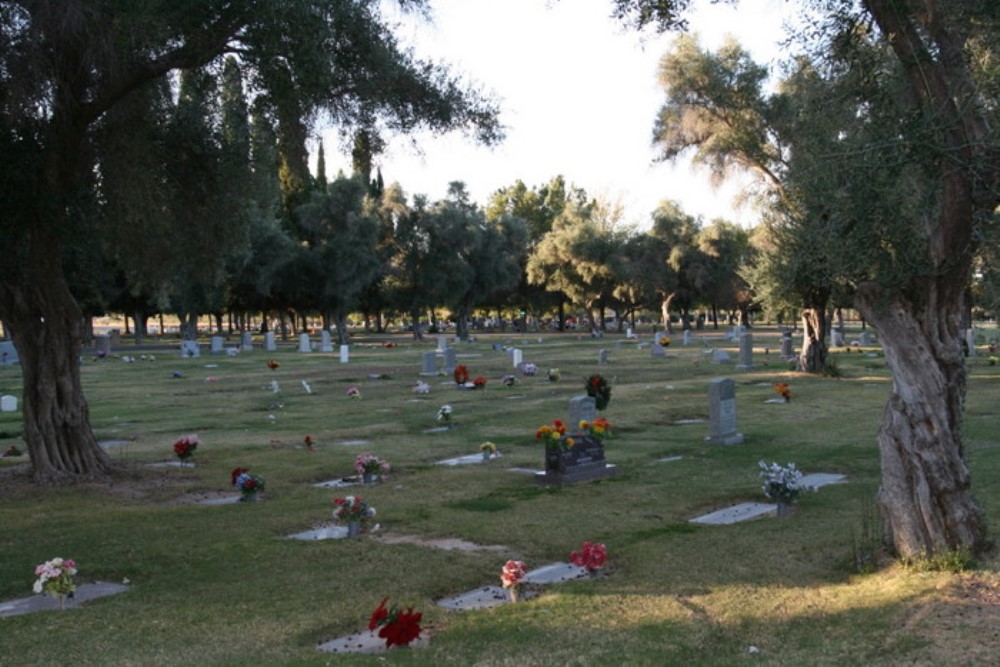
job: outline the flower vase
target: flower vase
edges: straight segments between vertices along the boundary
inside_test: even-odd
[[[482,458],[484,461],[488,461],[491,457],[491,452],[487,451],[483,451],[482,454]]]
[[[512,586],[508,589],[509,593],[510,599],[512,603],[517,603],[519,599],[519,592],[517,586]]]
[[[374,482],[374,474],[369,472],[364,472],[362,475],[362,480],[363,484],[368,485],[372,485]]]
[[[243,502],[258,502],[258,492],[250,492],[243,494],[240,500]]]
[[[361,525],[360,521],[347,521],[347,537],[358,537],[361,533]]]
[[[791,510],[791,506],[789,503],[782,501],[778,501],[777,506],[777,517],[783,518],[790,516]]]

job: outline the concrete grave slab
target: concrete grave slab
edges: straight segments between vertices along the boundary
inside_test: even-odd
[[[98,445],[105,448],[125,446],[126,445],[130,445],[135,442],[131,440],[106,440],[104,441],[99,441]]]
[[[482,454],[472,454],[435,462],[440,465],[455,466],[479,463],[483,463],[486,459],[483,459]],[[503,456],[500,452],[496,452],[489,460]]]
[[[196,463],[190,462],[184,462],[177,460],[175,461],[165,461],[146,464],[146,467],[163,468],[194,468]]]
[[[440,433],[447,432],[451,430],[451,428],[446,426],[436,427],[428,429],[424,429],[422,433]]]
[[[338,525],[319,528],[286,536],[290,539],[295,539],[307,541],[316,541],[330,539],[339,539],[347,537],[348,530],[346,526],[340,526]]]
[[[841,474],[823,473],[814,473],[803,476],[800,483],[804,487],[811,488],[816,491],[823,486],[846,483],[847,479],[846,475]]]
[[[330,653],[342,653],[369,654],[387,652],[386,640],[377,636],[377,631],[363,631],[328,641],[317,645],[319,651]],[[425,631],[408,646],[415,648],[428,646],[429,636]]]
[[[503,545],[482,545],[457,538],[427,538],[411,535],[398,535],[386,534],[379,537],[380,541],[390,544],[410,544],[435,548],[447,551],[471,552],[484,551],[509,552],[511,548]]]
[[[683,425],[700,424],[705,423],[706,419],[691,418],[693,419],[682,419],[672,422],[676,425]]]
[[[536,475],[540,475],[544,476],[545,472],[544,470],[528,468],[515,467],[507,469],[512,472],[531,474]]]
[[[486,609],[510,603],[510,596],[508,591],[500,586],[485,586],[459,595],[441,599],[436,602],[438,606],[455,611],[461,611],[477,609]],[[526,597],[522,592],[522,599]]]
[[[337,445],[350,446],[356,446],[365,445],[370,443],[370,441],[366,439],[347,439],[343,440],[337,440],[333,443]]]
[[[240,503],[242,495],[238,494],[236,495],[231,495],[213,498],[209,498],[198,501],[198,504],[211,506],[235,504]]]
[[[685,457],[677,455],[675,456],[670,456],[659,459],[657,461],[663,463],[668,462],[674,462],[680,460]]]
[[[529,571],[522,580],[526,583],[542,585],[549,584],[554,584],[577,579],[585,578],[589,576],[585,568],[567,563],[558,562],[543,566]]]
[[[348,487],[358,485],[362,481],[357,477],[347,477],[339,479],[331,480],[314,484],[313,485],[314,487],[327,489]]]
[[[39,594],[28,597],[0,603],[0,617],[6,617],[22,615],[35,612],[57,610],[59,607],[57,599],[47,595]],[[65,602],[65,609],[73,609],[91,600],[121,593],[130,589],[127,585],[99,581],[79,585],[71,598],[67,598]]]
[[[690,523],[694,523],[714,525],[729,525],[740,522],[775,515],[777,511],[777,505],[773,504],[748,502],[739,504],[726,508],[689,520]]]

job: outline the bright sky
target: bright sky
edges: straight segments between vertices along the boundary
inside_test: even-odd
[[[663,199],[678,199],[685,211],[708,220],[720,216],[747,226],[757,219],[752,209],[732,209],[736,186],[713,191],[707,174],[684,164],[655,164],[651,137],[654,118],[664,98],[657,81],[657,65],[675,35],[641,35],[621,27],[610,18],[611,0],[431,0],[435,23],[406,29],[399,35],[404,44],[413,44],[418,56],[450,63],[454,72],[492,92],[501,100],[501,120],[507,129],[507,139],[495,149],[483,148],[457,133],[443,137],[418,136],[416,150],[408,139],[393,139],[380,164],[386,182],[398,181],[408,195],[425,194],[433,201],[445,197],[449,181],[464,181],[474,201],[484,206],[493,192],[522,179],[530,189],[562,173],[568,182],[598,196],[624,204],[626,221],[648,227],[649,215]],[[703,47],[716,48],[726,34],[734,34],[759,62],[773,62],[779,55],[782,16],[790,12],[788,0],[741,0],[737,8],[696,0],[697,11],[689,19]],[[341,168],[349,172],[350,159],[338,159],[337,140],[330,134],[325,143],[330,176]]]

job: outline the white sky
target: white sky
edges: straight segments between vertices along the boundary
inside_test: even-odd
[[[531,189],[560,174],[592,195],[623,203],[626,221],[648,227],[649,215],[663,199],[678,199],[686,212],[709,220],[720,216],[747,226],[757,219],[752,209],[732,209],[736,186],[713,191],[707,174],[684,164],[655,164],[651,138],[654,119],[664,97],[657,81],[657,64],[676,35],[641,35],[623,28],[610,18],[612,2],[603,0],[431,0],[435,23],[406,28],[399,35],[404,44],[413,44],[418,56],[450,63],[453,72],[495,94],[501,100],[501,122],[508,128],[506,141],[490,150],[457,133],[440,137],[419,135],[416,149],[408,139],[393,139],[379,163],[386,182],[398,181],[408,195],[425,194],[433,201],[445,197],[449,181],[464,181],[474,201],[484,206],[493,192],[520,179]],[[797,3],[784,0],[741,0],[737,8],[696,0],[697,11],[689,16],[692,31],[698,34],[702,47],[717,48],[725,34],[733,34],[758,62],[772,63],[777,58],[782,19]],[[350,172],[350,159],[338,157],[340,146],[331,132],[325,140],[330,177],[340,169]]]

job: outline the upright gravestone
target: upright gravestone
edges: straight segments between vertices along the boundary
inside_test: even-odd
[[[264,347],[266,351],[276,351],[277,347],[274,332],[268,331],[270,332],[265,333],[265,338]]]
[[[439,335],[437,338],[437,351],[443,353],[447,348],[447,337],[444,335]]]
[[[795,355],[794,356],[793,342],[792,337],[790,332],[784,332],[781,337],[780,342],[780,358],[786,361],[794,359]]]
[[[831,347],[845,347],[845,339],[843,331],[839,329],[834,329],[831,333]]]
[[[631,339],[636,338],[636,336],[633,331],[631,327],[627,327],[626,330],[626,339]]]
[[[454,372],[454,370],[457,365],[457,355],[455,349],[449,347],[444,350],[443,355],[443,368],[444,372],[449,374]]]
[[[181,343],[181,356],[185,358],[195,358],[200,357],[200,348],[196,340],[183,340]]]
[[[587,395],[572,398],[569,402],[569,409],[567,425],[571,433],[576,432],[581,421],[585,421],[592,422],[596,417],[596,398]]]
[[[742,370],[746,370],[754,368],[753,359],[753,335],[750,333],[743,333],[739,339],[739,362],[736,367]]]
[[[523,360],[523,353],[521,349],[515,348],[512,352],[513,367],[518,368],[522,364]]]
[[[690,329],[685,329],[683,332],[683,340],[682,342],[683,346],[689,346],[691,342],[691,333]]]
[[[666,356],[665,348],[659,343],[659,339],[657,336],[651,346],[651,350],[650,353],[652,358],[665,358]]]
[[[421,375],[426,376],[433,376],[437,375],[437,370],[436,353],[432,351],[433,352],[424,352],[422,355],[422,364]]]
[[[608,350],[604,349],[600,349],[598,356],[598,364],[603,365],[607,364],[609,360],[609,354]]]
[[[95,338],[95,343],[96,353],[101,356],[106,356],[110,354],[112,348],[110,335],[97,335]]]
[[[224,345],[224,338],[220,336],[212,336],[211,339],[211,344],[210,353],[214,355],[218,354],[222,354],[225,352]]]
[[[735,325],[733,329],[733,340],[739,341],[741,336],[745,333],[743,325]]]
[[[325,329],[321,331],[321,352],[328,353],[332,352],[333,350],[330,331]]]
[[[729,354],[727,350],[720,349],[716,349],[712,351],[712,360],[711,358],[713,364],[726,364],[731,363],[731,359]]]
[[[16,349],[12,341],[0,341],[0,365],[12,365],[18,363],[19,360]]]
[[[340,363],[345,364],[349,363],[349,347],[346,343],[339,346],[339,357]]]
[[[975,334],[974,329],[969,329],[965,330],[965,335],[966,345],[968,352],[968,356],[972,357],[976,356],[975,339]]]
[[[871,345],[870,335],[868,331],[863,331],[859,336],[858,342],[861,347],[867,347]]]
[[[743,435],[737,431],[737,419],[735,389],[735,382],[728,378],[714,378],[709,383],[708,397],[710,430],[709,436],[705,439],[706,443],[729,445],[743,443]]]
[[[298,352],[302,353],[306,353],[311,352],[311,346],[309,336],[307,333],[302,333],[300,336]]]
[[[246,352],[253,351],[253,336],[251,332],[248,331],[241,334],[241,339],[240,350]]]
[[[1,397],[0,398],[0,412],[17,412],[17,397],[10,395],[6,395]]]

